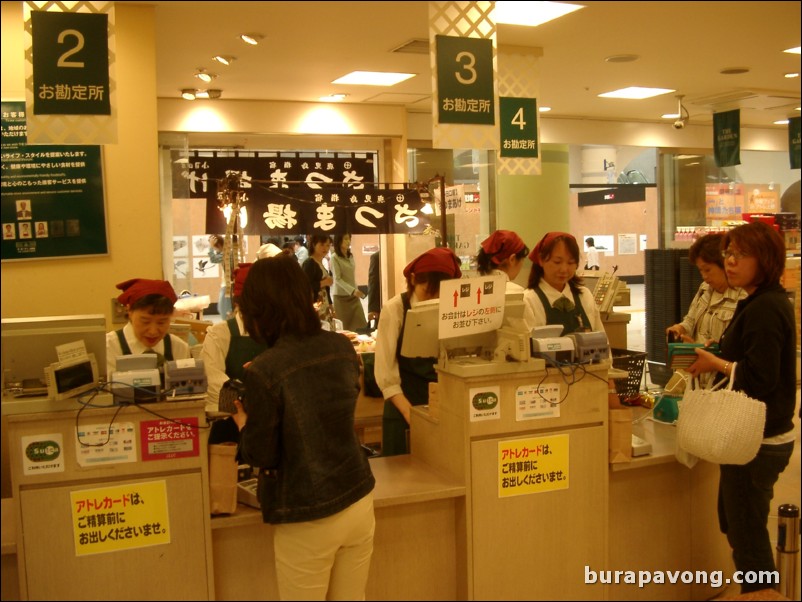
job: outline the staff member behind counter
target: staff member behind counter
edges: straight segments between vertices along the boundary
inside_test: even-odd
[[[595,331],[604,332],[601,316],[591,291],[581,284],[583,280],[576,274],[579,264],[580,252],[576,239],[571,234],[563,232],[548,232],[537,244],[529,256],[532,263],[527,288],[524,293],[524,299],[532,308],[537,326],[554,325],[563,324],[563,335],[584,331]]]
[[[410,410],[413,405],[425,405],[428,401],[428,384],[437,380],[435,365],[437,358],[406,358],[400,353],[407,310],[423,301],[439,298],[441,281],[461,277],[460,260],[449,248],[438,247],[425,252],[407,265],[403,271],[407,284],[407,290],[391,299],[383,306],[379,321],[375,352],[375,378],[385,400],[382,428],[382,455],[387,456],[408,453],[406,435],[410,418]]]
[[[127,309],[128,323],[120,330],[108,332],[106,336],[107,372],[109,379],[116,368],[116,358],[121,355],[156,353],[159,358],[159,366],[164,362],[191,358],[189,345],[179,337],[168,333],[177,296],[171,284],[163,280],[153,280],[136,278],[117,284],[115,287],[123,291],[116,299]]]

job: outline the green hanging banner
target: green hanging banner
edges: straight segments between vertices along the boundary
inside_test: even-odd
[[[789,118],[788,129],[788,141],[790,168],[793,169],[800,169],[800,126],[802,117],[797,116]]]
[[[740,165],[740,109],[730,111],[719,113],[714,113],[714,148],[715,160],[718,167]]]

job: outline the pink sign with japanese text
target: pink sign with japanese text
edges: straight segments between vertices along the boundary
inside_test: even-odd
[[[172,420],[165,419],[140,422],[140,439],[142,443],[142,461],[161,460],[195,456],[199,455],[198,417],[189,417]]]

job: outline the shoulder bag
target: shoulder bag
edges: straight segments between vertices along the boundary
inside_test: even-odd
[[[748,463],[756,456],[763,439],[766,414],[766,407],[764,403],[732,389],[734,379],[731,375],[726,388],[701,389],[697,379],[689,379],[683,399],[679,403],[679,416],[677,422],[677,445],[679,449],[712,463],[742,465]],[[731,369],[734,376],[735,366],[734,362]]]

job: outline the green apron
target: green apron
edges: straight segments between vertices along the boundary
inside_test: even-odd
[[[555,308],[550,304],[544,292],[537,285],[534,290],[540,299],[544,307],[545,311],[547,324],[552,325],[562,324],[564,328],[561,336],[577,332],[588,331],[593,330],[590,321],[581,303],[579,294],[575,291],[571,290],[574,301],[574,308],[568,311]]]
[[[225,359],[226,373],[230,379],[244,380],[245,371],[244,364],[250,361],[267,349],[267,345],[259,343],[250,337],[241,335],[239,329],[236,318],[229,318],[227,322],[230,334],[230,345]],[[214,421],[211,426],[208,443],[213,444],[229,442],[239,443],[240,433],[236,424],[230,416],[223,419]]]

